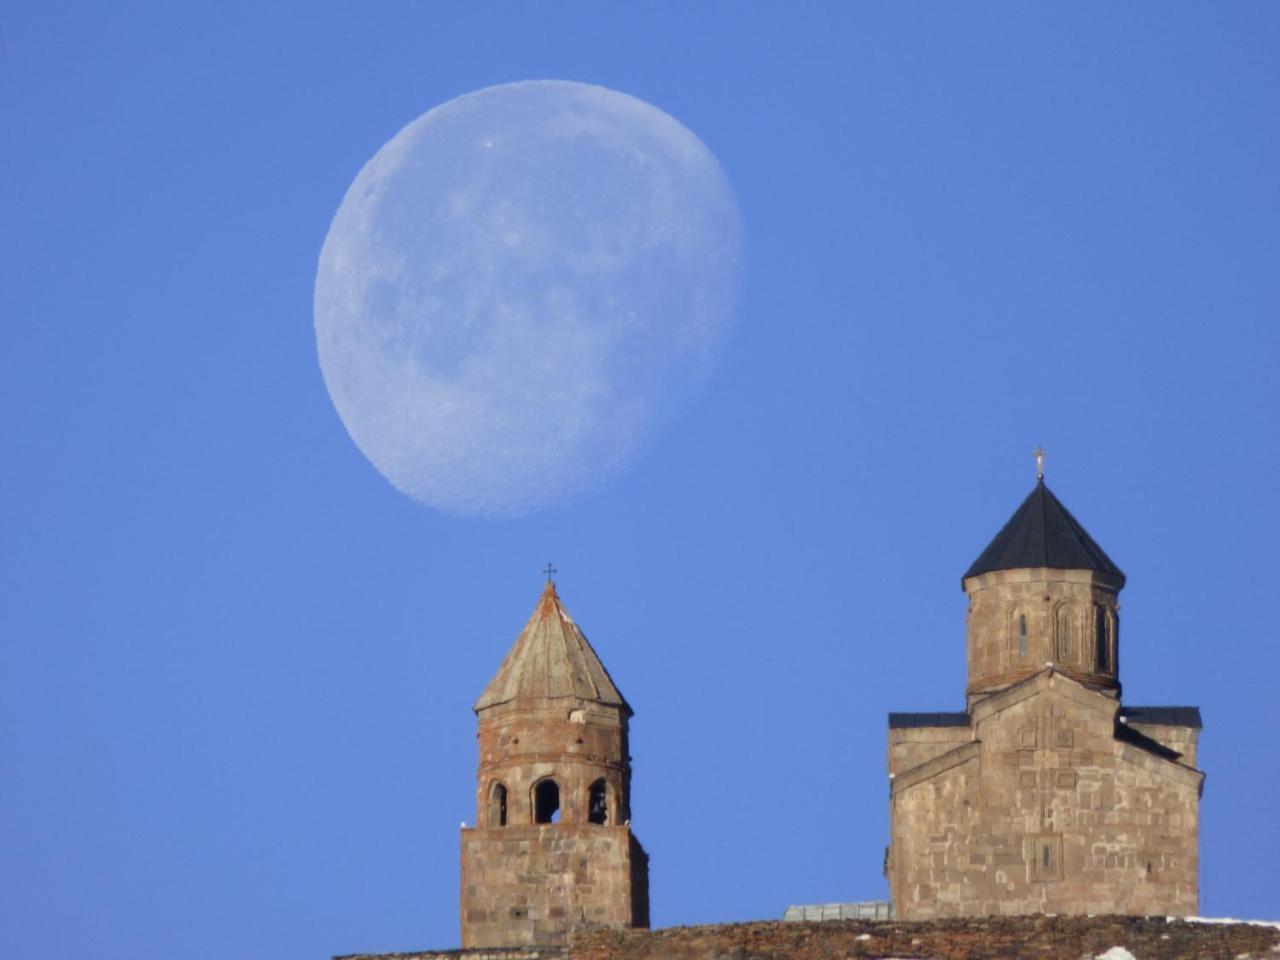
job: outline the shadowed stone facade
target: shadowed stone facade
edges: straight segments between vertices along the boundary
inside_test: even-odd
[[[562,606],[553,585],[548,583],[529,621],[476,704],[479,752],[476,827],[462,829],[461,929],[463,947],[513,946],[564,943],[571,931],[595,926],[648,927],[647,856],[630,830],[630,769],[628,722],[632,712],[581,631]]]
[[[967,712],[956,714],[891,714],[888,757],[891,780],[891,841],[886,866],[896,916],[903,920],[1041,912],[1193,916],[1198,907],[1198,807],[1204,776],[1195,766],[1200,714],[1193,708],[1125,708],[1120,705],[1118,595],[1125,577],[1041,481],[961,581],[969,599]]]

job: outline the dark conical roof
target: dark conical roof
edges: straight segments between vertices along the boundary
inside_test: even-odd
[[[1040,478],[1034,489],[965,574],[963,579],[998,570],[1041,567],[1100,571],[1124,579],[1124,575]]]

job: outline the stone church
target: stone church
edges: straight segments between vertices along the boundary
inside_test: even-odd
[[[891,841],[884,864],[898,920],[1032,913],[1193,915],[1198,909],[1198,804],[1205,776],[1196,766],[1199,710],[1188,707],[1125,707],[1120,702],[1118,596],[1126,577],[1043,482],[1042,471],[1035,488],[961,579],[968,598],[966,710],[954,713],[893,713],[889,718]],[[555,946],[583,929],[648,927],[648,857],[630,828],[629,706],[549,580],[530,619],[475,705],[479,743],[475,828],[462,828],[460,912],[463,948]]]
[[[885,862],[891,898],[899,920],[1028,913],[1194,916],[1198,906],[1198,808],[1205,775],[1195,766],[1200,717],[1195,707],[1125,707],[1121,702],[1118,596],[1126,577],[1044,483],[1042,469],[1035,488],[961,579],[968,598],[966,711],[955,713],[893,713],[889,718],[891,842]]]

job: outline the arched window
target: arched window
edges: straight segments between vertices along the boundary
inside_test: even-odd
[[[1112,663],[1109,621],[1106,609],[1102,604],[1095,607],[1095,646],[1096,668],[1101,672],[1110,672],[1112,668]]]
[[[501,782],[495,782],[490,791],[488,820],[490,828],[506,826],[508,821],[507,794],[507,788]]]
[[[603,825],[608,823],[607,791],[606,781],[602,778],[593,782],[589,788],[588,807],[588,821],[593,824]]]
[[[1027,657],[1029,651],[1030,627],[1030,614],[1024,609],[1015,609],[1009,612],[1008,631],[1008,655],[1011,660],[1016,660]]]
[[[1075,614],[1071,607],[1066,604],[1057,609],[1055,617],[1056,660],[1060,663],[1070,663],[1075,661],[1077,654]]]
[[[538,782],[534,789],[534,823],[546,824],[559,822],[560,804],[560,791],[557,783],[551,779],[545,779]]]

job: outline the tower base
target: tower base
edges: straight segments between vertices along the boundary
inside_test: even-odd
[[[573,930],[593,927],[648,928],[648,857],[627,825],[555,824],[462,829],[461,843],[461,928],[463,948],[564,944]]]

